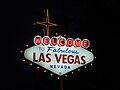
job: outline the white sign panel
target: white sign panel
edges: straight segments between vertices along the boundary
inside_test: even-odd
[[[71,46],[69,47],[65,45],[63,46],[55,45],[55,46],[50,44],[46,45],[40,44],[39,42],[39,45],[36,45],[29,48],[25,50],[24,54],[25,58],[33,62],[34,63],[35,63],[52,72],[60,76],[65,74],[71,71],[87,64],[93,61],[94,57],[94,56],[91,52],[87,50],[82,47],[77,47]]]

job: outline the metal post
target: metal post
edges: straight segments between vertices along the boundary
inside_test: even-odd
[[[63,79],[61,75],[60,78],[60,90],[63,90]]]

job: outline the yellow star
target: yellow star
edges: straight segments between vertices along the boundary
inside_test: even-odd
[[[47,14],[44,22],[35,22],[38,24],[45,26],[45,30],[44,28],[43,31],[44,36],[47,35],[45,36],[49,36],[49,30],[50,26],[57,26],[57,24],[51,23],[49,20],[49,13],[47,8]]]

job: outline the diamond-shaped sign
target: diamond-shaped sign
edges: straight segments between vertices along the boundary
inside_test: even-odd
[[[39,44],[41,45],[36,45],[29,48],[25,50],[24,54],[25,58],[33,62],[34,63],[35,63],[52,72],[60,76],[67,73],[71,71],[87,64],[93,61],[94,57],[92,53],[89,51],[81,47],[76,47],[72,46],[72,47],[63,46],[61,47],[57,45],[55,46],[49,45],[51,44],[47,45],[45,45]]]

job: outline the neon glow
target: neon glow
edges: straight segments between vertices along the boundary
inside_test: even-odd
[[[74,40],[71,38],[65,39],[67,38],[62,37],[58,38],[59,37],[52,37],[51,40],[48,36],[44,36],[42,39],[41,36],[38,36],[38,35],[34,37],[34,44],[36,45],[40,45],[42,42],[43,45],[47,45],[51,44],[53,46],[57,46],[55,45],[64,46],[65,45],[69,47],[75,46],[73,47],[78,47],[82,46],[84,48],[88,48],[90,45],[90,41],[87,39],[83,39],[81,42],[81,39],[77,38]]]
[[[39,36],[35,36],[34,40],[35,46],[33,46],[25,50],[24,54],[25,58],[43,67],[60,76],[65,74],[71,71],[87,64],[93,61],[94,57],[92,53],[86,49],[90,45],[89,40],[85,39],[82,40],[77,38],[77,39],[73,40],[75,39],[69,38],[67,39],[61,36],[49,38],[48,36],[44,36],[42,39],[40,35],[38,40],[38,38],[37,38],[38,42],[42,42],[41,43],[37,44],[35,38]],[[85,47],[85,49],[84,48],[82,47]]]

